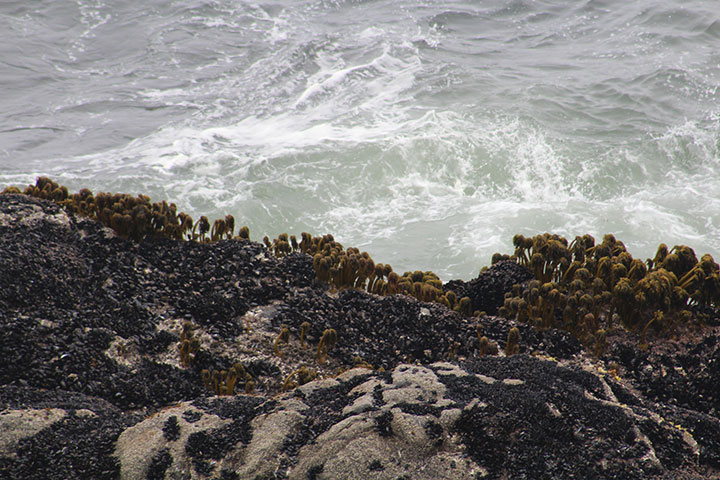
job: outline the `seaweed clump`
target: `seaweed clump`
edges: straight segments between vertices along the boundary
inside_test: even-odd
[[[430,271],[419,271],[405,272],[402,276],[395,272],[390,264],[376,263],[369,254],[354,247],[345,248],[329,234],[322,236],[314,236],[304,231],[299,242],[294,235],[281,234],[271,242],[267,236],[262,240],[269,252],[280,258],[298,252],[312,256],[317,280],[330,285],[335,290],[355,289],[382,296],[400,294],[414,297],[420,301],[440,303],[465,316],[473,315],[469,297],[458,299],[453,291],[444,291],[442,282],[436,274]]]
[[[178,347],[180,355],[180,365],[186,368],[190,366],[195,358],[196,354],[200,348],[200,343],[198,338],[194,334],[195,328],[191,322],[185,322],[183,325]]]
[[[652,330],[672,336],[680,325],[688,325],[693,317],[691,310],[694,306],[720,305],[720,268],[710,255],[703,255],[699,261],[691,247],[679,245],[670,249],[664,244],[660,245],[654,258],[643,261],[632,257],[622,242],[608,233],[598,245],[591,235],[578,236],[571,242],[560,236],[547,233],[530,238],[519,235],[514,236],[515,253],[509,259],[527,267],[535,278],[521,285],[515,285],[511,292],[506,293],[503,307],[499,311],[501,316],[530,324],[539,329],[560,328],[570,332],[599,355],[604,351],[607,333],[620,326],[641,335],[641,346],[645,346],[647,331]],[[498,253],[494,258],[501,259]]]
[[[228,370],[220,370],[222,371],[204,369],[201,373],[202,379],[204,384],[207,389],[213,392],[217,395],[223,395],[230,396],[235,395],[235,388],[239,379],[244,382],[245,393],[251,393],[254,391],[255,383],[251,376],[241,363],[236,363]]]
[[[35,185],[29,185],[22,191],[16,187],[6,187],[2,193],[11,194],[23,193],[30,196],[55,202],[74,214],[94,219],[113,229],[119,236],[136,241],[141,241],[148,238],[165,238],[179,240],[193,240],[201,242],[209,242],[232,237],[235,225],[235,221],[231,214],[217,220],[211,226],[209,220],[203,216],[195,223],[190,215],[183,212],[178,213],[176,204],[165,201],[152,203],[147,195],[132,196],[128,194],[100,192],[96,194],[85,187],[75,194],[69,193],[67,187],[60,185],[49,178],[41,176],[37,178]],[[248,238],[247,227],[243,227],[238,238]]]

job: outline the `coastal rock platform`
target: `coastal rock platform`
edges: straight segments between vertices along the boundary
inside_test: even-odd
[[[210,244],[166,240],[128,241],[93,220],[73,216],[54,203],[19,195],[0,195],[0,478],[247,479],[409,479],[549,478],[685,479],[720,478],[720,330],[717,312],[708,311],[705,326],[670,339],[654,338],[642,349],[634,335],[620,330],[608,336],[608,349],[597,359],[565,331],[540,330],[495,316],[504,290],[529,278],[518,265],[500,262],[469,282],[451,281],[453,289],[462,290],[485,315],[466,318],[442,306],[399,295],[381,297],[355,290],[335,291],[316,281],[311,257],[297,252],[277,259],[261,244],[245,240],[224,240]],[[510,328],[520,330],[520,354],[507,356],[502,352]],[[337,343],[318,359],[317,345],[328,328],[337,331]],[[215,389],[238,364],[246,374],[226,392]],[[500,346],[498,355],[479,355],[479,334]],[[191,336],[195,345],[189,357],[182,359],[180,345]]]

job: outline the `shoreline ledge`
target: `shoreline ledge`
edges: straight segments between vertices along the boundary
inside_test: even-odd
[[[679,479],[720,478],[720,328],[715,308],[706,308],[704,327],[682,329],[674,340],[650,336],[640,349],[637,334],[620,329],[608,333],[605,350],[594,353],[564,329],[540,329],[492,314],[503,308],[504,292],[532,277],[524,266],[501,260],[469,282],[453,281],[486,315],[470,316],[405,295],[378,295],[355,289],[336,290],[317,280],[312,256],[297,252],[277,258],[262,244],[243,239],[200,243],[159,238],[139,243],[122,238],[99,222],[70,213],[55,203],[20,194],[2,194],[0,204],[0,478],[200,479],[389,479],[568,478]],[[506,341],[517,336],[517,354],[505,355]]]

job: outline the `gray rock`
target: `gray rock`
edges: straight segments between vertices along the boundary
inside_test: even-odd
[[[269,400],[255,409],[269,409],[250,420],[251,440],[234,444],[227,455],[217,461],[209,473],[234,472],[239,478],[340,479],[375,478],[452,479],[499,478],[563,478],[581,473],[588,478],[662,478],[671,472],[677,478],[691,478],[697,474],[698,446],[690,433],[643,406],[621,404],[612,391],[628,388],[620,382],[611,388],[603,374],[521,355],[495,359],[495,365],[438,363],[425,366],[401,365],[388,375],[356,368],[332,380],[314,381],[297,390]],[[193,405],[184,404],[165,410],[122,432],[117,443],[122,478],[145,478],[152,458],[167,449],[174,460],[164,475],[168,479],[201,477],[183,444],[189,437],[189,431],[206,431],[209,441],[230,421],[206,414],[196,424],[181,422],[179,439],[169,442],[162,434],[163,425],[171,415],[179,418]],[[477,371],[494,371],[497,378],[511,360],[518,378],[506,378],[488,384]],[[328,406],[344,407],[332,422],[324,423],[322,416]],[[234,399],[217,396],[216,406]]]
[[[0,456],[15,457],[17,449],[21,440],[33,437],[36,434],[43,429],[62,419],[67,414],[64,410],[55,408],[37,409],[11,409],[0,411]]]

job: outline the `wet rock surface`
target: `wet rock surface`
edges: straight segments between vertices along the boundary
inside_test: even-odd
[[[19,195],[0,196],[0,478],[314,478],[447,479],[480,478],[720,478],[720,435],[719,406],[720,358],[717,322],[675,340],[653,340],[647,350],[639,349],[634,335],[620,331],[609,337],[607,349],[599,359],[589,355],[571,335],[559,330],[540,331],[493,316],[512,284],[527,279],[526,270],[502,261],[469,282],[448,283],[488,316],[465,318],[440,306],[401,296],[380,297],[357,291],[334,292],[315,282],[311,258],[296,253],[278,260],[256,242],[229,240],[208,245],[171,241],[129,242],[93,221],[70,216],[54,204]],[[248,376],[237,380],[233,395],[216,395],[202,371],[226,372],[239,362]],[[184,324],[190,322],[198,345],[185,365],[179,358]],[[317,359],[317,345],[326,329],[336,329],[339,338],[324,362]],[[510,328],[520,329],[520,354],[507,357],[502,353]],[[500,346],[498,356],[479,356],[478,333]],[[316,374],[316,380],[302,379],[300,366]],[[283,326],[290,331],[289,341],[276,341]],[[303,322],[311,325],[300,340]]]

